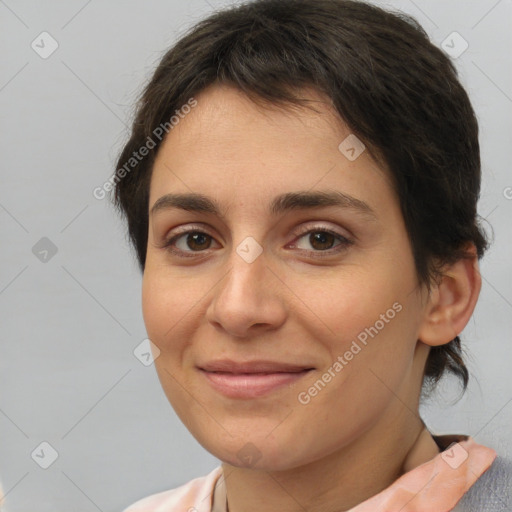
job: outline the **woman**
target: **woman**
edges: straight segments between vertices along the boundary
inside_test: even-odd
[[[459,376],[465,390],[468,379],[458,336],[472,315],[482,284],[477,264],[488,244],[475,212],[480,188],[478,126],[471,104],[448,57],[432,44],[414,20],[364,3],[342,0],[260,0],[216,13],[196,26],[165,54],[140,100],[130,139],[118,158],[114,200],[125,217],[143,276],[143,314],[160,381],[175,412],[202,446],[223,462],[215,471],[175,489],[148,497],[127,508],[126,512],[186,510],[243,512],[255,510],[384,512],[472,510],[501,465],[494,463],[496,452],[463,435],[434,436],[418,415],[421,390],[432,388],[446,371]]]

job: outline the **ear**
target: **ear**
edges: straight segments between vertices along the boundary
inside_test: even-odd
[[[482,282],[478,264],[478,259],[475,246],[471,244],[467,249],[467,257],[459,260],[453,264],[444,268],[439,283],[432,287],[424,313],[424,317],[419,330],[418,339],[427,345],[436,346],[446,344],[459,335],[468,322],[474,310],[480,291]]]

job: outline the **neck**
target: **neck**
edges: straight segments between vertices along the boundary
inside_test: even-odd
[[[395,399],[375,424],[351,443],[321,459],[301,466],[281,471],[267,471],[236,467],[223,462],[227,500],[229,512],[259,512],[263,509],[287,512],[341,512],[349,510],[390,486],[401,475],[430,460],[439,453],[439,448],[419,417],[411,411],[418,411],[419,400],[410,400],[406,408],[401,400]]]
[[[385,489],[403,474],[426,462],[439,453],[437,445],[421,422],[417,420],[417,427],[413,429],[409,427],[398,435],[385,434],[381,431],[372,429],[354,443],[322,459],[297,468],[284,471],[260,471],[252,469],[239,468],[223,463],[229,512],[260,512],[263,508],[267,510],[279,510],[283,512],[338,512],[347,511]],[[374,439],[378,432],[380,438]]]

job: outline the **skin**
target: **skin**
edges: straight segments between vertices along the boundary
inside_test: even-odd
[[[347,510],[384,489],[405,472],[432,458],[439,451],[417,414],[424,365],[431,346],[445,344],[463,329],[474,308],[481,285],[475,256],[452,265],[430,294],[418,282],[410,244],[388,170],[377,164],[366,150],[352,162],[337,147],[351,132],[320,94],[313,90],[303,90],[319,112],[303,109],[262,108],[233,87],[214,85],[197,96],[198,105],[173,128],[159,150],[151,178],[149,208],[166,193],[201,193],[219,202],[223,216],[171,208],[150,215],[147,257],[142,286],[143,315],[148,335],[160,352],[154,362],[163,388],[176,413],[201,445],[223,463],[230,512],[268,510],[325,512]],[[214,389],[196,366],[221,357],[242,361],[261,359],[305,365],[315,369],[292,384],[252,400],[227,398]],[[273,217],[266,207],[274,197],[284,192],[338,190],[367,203],[374,212],[374,218],[350,208],[332,207],[292,210]],[[350,347],[360,333],[374,324],[397,302],[402,308],[307,404],[299,403],[298,394],[308,390]],[[193,256],[180,258],[162,245],[179,232],[177,228],[209,234],[197,242],[184,234],[173,246]],[[264,251],[250,264],[235,251],[240,243],[250,235]],[[311,240],[309,230],[322,232],[325,227],[352,241],[338,252],[340,241],[334,237],[321,244]]]

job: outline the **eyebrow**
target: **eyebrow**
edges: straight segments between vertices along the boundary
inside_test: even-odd
[[[302,191],[285,193],[275,197],[270,204],[268,210],[271,215],[276,216],[294,210],[316,209],[335,206],[341,208],[348,209],[363,215],[370,220],[376,220],[377,216],[374,210],[365,202],[345,193],[330,190],[326,191]],[[170,193],[159,198],[152,207],[150,212],[151,216],[163,210],[174,209],[213,214],[224,219],[219,205],[215,200],[204,195],[196,193]]]

